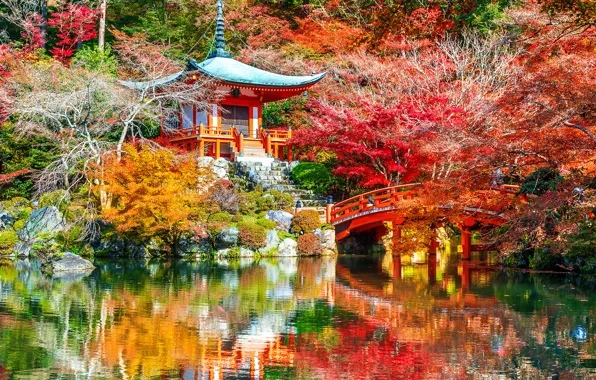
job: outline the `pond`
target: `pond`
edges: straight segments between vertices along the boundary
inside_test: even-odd
[[[491,269],[473,262],[462,263],[441,257],[421,265],[403,265],[388,254],[356,256],[205,263],[178,261],[96,261],[97,269],[86,278],[53,279],[39,274],[36,262],[20,261],[0,266],[0,379],[263,379],[526,378],[596,378],[596,277],[529,273]]]

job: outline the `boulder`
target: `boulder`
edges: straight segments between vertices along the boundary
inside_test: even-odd
[[[228,179],[229,162],[223,158],[220,158],[216,160],[212,157],[201,157],[197,159],[197,164],[202,167],[207,167],[211,169],[217,179]]]
[[[70,252],[65,252],[60,258],[51,261],[45,264],[42,269],[45,273],[59,276],[66,274],[72,274],[89,273],[95,268],[93,264],[79,256]]]
[[[277,224],[276,229],[286,232],[289,231],[290,227],[293,217],[293,215],[287,212],[280,210],[271,210],[266,213],[265,219],[272,220]]]
[[[280,243],[280,239],[277,233],[277,231],[273,230],[269,230],[267,233],[266,243],[267,245],[259,250],[260,253],[266,253],[270,251],[272,251],[278,247]]]
[[[288,238],[286,238],[279,244],[278,249],[278,256],[283,257],[291,257],[298,256],[297,249],[297,242],[292,239]]]
[[[239,235],[239,231],[236,227],[232,227],[223,230],[218,234],[216,244],[218,248],[227,248],[235,246],[238,244]]]
[[[6,211],[4,210],[5,211],[0,211],[0,231],[2,231],[7,230],[13,226],[16,220],[13,216]]]
[[[33,210],[26,222],[24,228],[18,231],[19,238],[24,241],[29,241],[33,240],[42,234],[59,232],[65,229],[65,223],[63,219],[62,214],[55,206],[49,206],[34,210]]]
[[[317,236],[321,242],[321,246],[323,249],[323,255],[332,255],[337,254],[338,251],[336,241],[336,236],[335,231],[331,229],[323,231],[320,229],[316,229],[314,232],[315,236]]]
[[[240,253],[239,257],[242,258],[254,258],[254,256],[255,252],[253,250],[243,247],[240,248]]]
[[[199,237],[191,237],[189,238],[182,238],[179,243],[178,250],[181,255],[186,256],[191,255],[196,257],[205,254],[210,254],[213,250],[212,246],[208,239],[204,239]]]

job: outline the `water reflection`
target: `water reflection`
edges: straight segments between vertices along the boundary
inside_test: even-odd
[[[448,256],[429,257],[427,265],[407,265],[387,254],[380,256],[294,259],[209,263],[166,261],[97,262],[98,269],[82,280],[49,278],[40,274],[35,262],[22,261],[0,267],[0,378],[65,378],[132,379],[314,378],[339,379],[510,377],[515,378],[571,377],[581,378],[596,376],[595,277],[541,275],[483,269],[474,263],[458,263]]]

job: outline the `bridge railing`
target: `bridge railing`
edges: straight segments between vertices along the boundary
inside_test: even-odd
[[[421,187],[421,184],[416,183],[414,184],[400,185],[367,192],[340,202],[334,205],[331,210],[331,216],[330,220],[332,224],[344,220],[351,218],[362,213],[376,209],[386,209],[397,208],[401,201],[414,199],[419,194],[415,189]]]

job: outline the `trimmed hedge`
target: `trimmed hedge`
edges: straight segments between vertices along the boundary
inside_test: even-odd
[[[297,251],[300,256],[304,256],[321,255],[323,251],[322,247],[321,242],[318,237],[311,233],[308,234],[300,235],[297,241]]]
[[[257,224],[246,222],[240,222],[237,227],[239,231],[239,241],[240,245],[250,249],[257,250],[255,249],[263,248],[268,244],[266,243],[267,237],[267,230],[263,227]]]
[[[291,230],[296,233],[310,233],[314,230],[321,227],[320,217],[318,212],[314,210],[304,210],[297,213],[294,217],[291,224]]]

